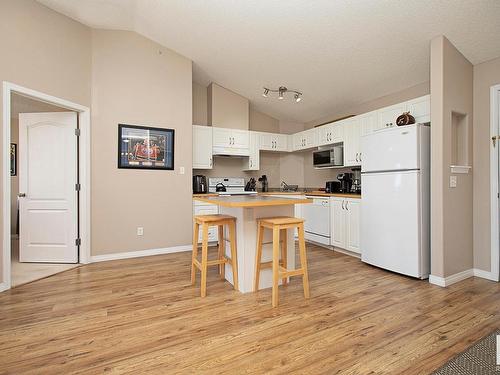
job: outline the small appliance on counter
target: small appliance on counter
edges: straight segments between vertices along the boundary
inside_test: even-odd
[[[266,175],[262,175],[258,180],[262,185],[262,192],[267,192],[269,191],[268,184],[267,176]]]
[[[219,192],[227,192],[226,186],[223,183],[219,182],[220,183],[217,183],[215,188],[216,190],[214,191]]]
[[[200,175],[193,175],[193,193],[196,194],[206,194],[208,191],[207,181],[206,176]]]
[[[340,182],[340,186],[339,193],[349,193],[351,192],[352,182],[352,174],[350,173],[339,173],[337,176],[337,180],[341,181]]]
[[[246,185],[244,189],[246,191],[256,191],[256,181],[254,177],[250,178]]]
[[[355,194],[361,194],[361,169],[359,168],[354,168],[356,169],[352,169],[352,176],[353,174],[352,181],[351,192]]]
[[[339,181],[327,181],[325,187],[325,192],[328,193],[339,193],[341,188],[341,182]]]

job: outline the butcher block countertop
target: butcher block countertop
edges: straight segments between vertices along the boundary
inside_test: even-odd
[[[305,199],[289,198],[285,197],[281,198],[262,195],[244,195],[222,196],[207,196],[206,193],[203,197],[199,196],[194,196],[193,199],[207,203],[213,204],[226,207],[237,207],[246,208],[270,206],[278,206],[313,203],[311,199]]]

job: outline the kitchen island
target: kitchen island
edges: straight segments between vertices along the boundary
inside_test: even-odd
[[[285,216],[294,216],[294,204],[308,204],[313,200],[282,197],[276,197],[255,195],[211,196],[204,197],[197,195],[193,199],[207,203],[218,205],[220,214],[226,214],[236,217],[236,235],[238,263],[239,290],[243,293],[253,292],[257,230],[257,219],[266,217]],[[291,269],[295,268],[295,244],[293,230],[287,230],[287,268]],[[265,231],[262,261],[270,261],[272,257],[272,231]],[[272,287],[272,274],[271,269],[263,269],[260,278],[259,289]],[[232,284],[233,280],[231,267],[225,264],[225,278]],[[225,247],[228,257],[230,247],[227,243]],[[224,239],[229,237],[225,232]]]

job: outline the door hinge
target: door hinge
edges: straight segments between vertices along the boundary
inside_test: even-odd
[[[79,238],[75,239],[75,244],[76,246],[80,246],[81,244],[81,240],[82,239]]]
[[[81,184],[80,183],[76,183],[75,185],[75,189],[76,191],[80,191],[81,189]]]
[[[81,132],[79,128],[76,128],[75,130],[75,134],[77,137],[81,135]]]

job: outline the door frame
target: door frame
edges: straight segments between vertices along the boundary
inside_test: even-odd
[[[11,212],[10,201],[11,197],[10,160],[10,150],[11,136],[10,132],[11,120],[11,94],[16,94],[67,109],[78,113],[78,119],[80,131],[79,163],[79,178],[81,186],[79,212],[79,229],[81,241],[79,252],[79,263],[84,264],[90,263],[91,229],[90,221],[91,217],[91,196],[90,192],[91,182],[90,122],[90,109],[79,104],[5,81],[3,81],[3,139],[2,143],[3,147],[3,238],[3,279],[0,283],[0,291],[11,288]]]
[[[500,227],[499,229],[500,220],[499,216],[500,212],[499,186],[500,172],[499,155],[500,139],[497,139],[495,148],[491,143],[490,150],[490,190],[491,240],[491,257],[490,274],[488,278],[495,281],[499,281],[500,275]],[[490,136],[495,137],[500,134],[500,84],[490,87]]]

